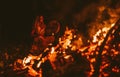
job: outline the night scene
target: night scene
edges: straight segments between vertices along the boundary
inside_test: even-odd
[[[1,0],[0,3],[0,77],[120,77],[120,0]]]

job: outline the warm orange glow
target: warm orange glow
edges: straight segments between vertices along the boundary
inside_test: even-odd
[[[73,38],[72,30],[69,30],[67,27],[65,33],[62,38],[59,39],[60,46],[61,44],[63,48],[66,49],[69,47],[71,47],[71,41]]]
[[[94,71],[94,68],[92,64],[90,64],[91,69],[90,73],[90,77],[93,73]]]
[[[54,51],[54,47],[52,47],[51,50],[51,55]]]
[[[64,64],[63,62],[69,60],[74,62],[73,56],[70,56],[72,55],[68,54],[67,49],[69,49],[73,52],[75,52],[82,55],[82,57],[86,58],[90,63],[90,68],[89,75],[88,77],[92,76],[93,72],[95,71],[94,68],[94,64],[96,61],[96,57],[99,53],[99,47],[102,43],[108,32],[115,24],[115,20],[110,20],[108,25],[107,21],[104,22],[105,25],[97,31],[96,32],[92,37],[92,39],[88,39],[88,45],[84,45],[83,40],[84,40],[82,36],[79,34],[75,34],[76,30],[72,29],[69,29],[67,26],[64,34],[64,35],[59,38],[58,43],[55,47],[52,43],[48,44],[52,47],[48,47],[43,50],[43,53],[40,54],[36,56],[30,54],[22,60],[20,59],[17,60],[14,65],[17,66],[16,62],[17,63],[21,64],[20,69],[19,67],[15,67],[14,66],[15,70],[28,68],[29,69],[28,71],[30,75],[34,77],[39,76],[37,77],[42,77],[42,68],[40,66],[47,60],[49,60],[52,67],[54,71],[58,69],[62,69],[63,72],[63,69],[58,62],[58,57],[59,59],[59,61]],[[108,55],[115,56],[119,54],[120,54],[120,51],[113,49],[117,46],[113,45],[110,51],[109,42],[110,41],[114,38],[114,36],[110,36],[105,46],[103,51],[102,52],[102,56],[104,55]],[[102,64],[100,68],[100,72],[105,76],[109,76],[108,74],[103,72],[103,68],[104,69],[110,65],[110,64],[103,60]],[[38,68],[41,70],[36,70],[31,67],[35,64],[35,60],[39,61],[36,64],[36,68]],[[113,67],[115,68],[112,68],[112,71],[116,72],[120,72],[120,71],[117,67]],[[101,12],[106,8],[102,6],[99,8],[100,12]],[[39,47],[32,45],[32,46],[34,50],[38,50],[39,48]],[[45,56],[42,54],[47,52],[47,54],[45,54]],[[53,38],[54,37],[54,33],[52,33]],[[41,18],[41,23],[43,23],[42,19]],[[115,30],[111,33],[113,34],[115,31]],[[118,44],[118,47],[120,47],[120,44]],[[61,55],[60,57],[58,56],[59,54]],[[39,31],[40,31],[39,27],[38,30]],[[97,25],[99,26],[98,22]],[[70,60],[71,58],[72,57],[72,60]],[[101,17],[100,15],[99,17]],[[49,41],[48,39],[47,41]],[[5,55],[7,56],[7,54]],[[9,57],[5,57],[7,58]],[[37,26],[37,23],[36,24]]]
[[[120,69],[116,67],[112,68],[112,71],[115,72],[119,73],[120,71]]]
[[[96,61],[97,60],[94,58],[89,61],[92,63]]]
[[[68,55],[63,58],[68,59],[69,59],[70,55]]]

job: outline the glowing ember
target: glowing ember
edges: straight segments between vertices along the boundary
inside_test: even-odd
[[[75,34],[76,30],[72,29],[69,29],[67,26],[63,36],[60,37],[58,41],[58,44],[54,46],[53,45],[52,43],[48,44],[51,46],[46,48],[40,54],[36,56],[30,54],[22,60],[20,59],[17,60],[14,65],[16,66],[16,62],[17,63],[21,64],[21,67],[13,67],[17,70],[18,69],[26,69],[27,67],[29,75],[36,77],[42,77],[43,70],[42,65],[47,61],[49,61],[54,71],[58,70],[62,72],[61,74],[63,74],[65,72],[64,69],[71,64],[75,62],[76,57],[75,55],[74,57],[75,53],[80,54],[86,59],[89,61],[90,65],[90,70],[88,75],[89,75],[88,77],[92,76],[95,70],[94,69],[94,65],[96,62],[96,57],[99,53],[99,47],[102,43],[108,32],[115,24],[114,23],[109,26],[106,27],[106,26],[98,30],[94,36],[93,34],[93,38],[92,40],[88,39],[88,41],[89,45],[85,46],[81,46],[83,45],[83,41],[82,36],[79,35],[81,34]],[[116,46],[117,45],[113,45],[113,50],[112,48],[110,49],[109,45],[110,41],[115,37],[110,36],[106,44],[102,53],[103,56],[107,55],[116,56],[120,54],[119,51],[114,49]],[[103,73],[104,76],[108,76],[110,75],[102,71],[109,66],[111,65],[104,60],[103,60],[102,64],[100,68],[100,73],[101,71],[100,77]],[[114,72],[120,72],[117,67],[112,68],[113,73]],[[112,34],[115,33],[115,29],[112,33]],[[118,47],[120,47],[120,44],[118,44]],[[66,67],[61,66],[63,65],[66,66]],[[101,10],[103,9],[105,8],[101,8]],[[53,36],[54,36],[53,32],[52,35]],[[110,50],[110,52],[107,51]],[[34,65],[34,69],[33,67]]]
[[[65,49],[68,49],[66,48],[71,47],[71,41],[73,38],[73,34],[72,33],[73,31],[68,29],[67,27],[64,35],[61,39],[60,37],[59,41],[60,45]]]
[[[99,46],[100,46],[104,39],[102,38],[105,38],[107,33],[108,32],[110,28],[114,26],[114,24],[110,24],[112,25],[108,27],[105,27],[101,29],[98,31],[97,32],[93,37],[93,41],[91,42],[96,43],[97,41]]]

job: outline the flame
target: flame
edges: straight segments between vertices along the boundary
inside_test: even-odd
[[[63,62],[67,60],[71,59],[72,56],[69,53],[68,55],[67,49],[69,49],[73,52],[78,52],[76,53],[80,54],[87,59],[90,63],[90,67],[91,71],[90,69],[89,74],[90,76],[88,77],[92,76],[93,72],[95,71],[94,68],[94,64],[96,61],[96,56],[100,53],[98,52],[99,48],[99,47],[102,43],[108,32],[115,24],[115,22],[111,21],[113,23],[109,24],[108,24],[105,22],[106,23],[104,27],[99,29],[94,35],[93,34],[92,40],[88,39],[89,45],[85,46],[81,46],[83,45],[83,40],[81,35],[79,34],[75,34],[76,30],[72,29],[69,29],[67,26],[63,36],[60,37],[58,41],[60,42],[55,46],[54,46],[51,44],[50,43],[51,47],[50,48],[46,48],[43,52],[44,53],[48,53],[44,56],[42,53],[36,56],[35,56],[31,54],[30,54],[22,60],[20,59],[17,60],[14,65],[16,66],[15,68],[14,66],[15,70],[21,69],[25,69],[28,68],[29,69],[28,72],[31,76],[36,77],[36,76],[41,77],[42,77],[42,70],[41,65],[47,60],[49,60],[52,66],[53,70],[55,70],[60,69],[60,67],[58,64],[57,66],[58,58]],[[107,63],[104,61],[103,60],[101,68],[100,69],[101,74],[104,74],[104,76],[108,76],[109,75],[105,73],[103,72],[102,72],[105,68],[109,66],[109,63]],[[107,55],[109,54],[108,51],[110,48],[108,44],[107,45],[106,44],[102,53],[102,55]],[[114,49],[110,49],[111,53],[115,56],[119,54],[120,54],[120,52]],[[36,65],[36,68],[39,68],[39,70],[33,69],[33,67],[32,67],[35,63],[36,59],[38,61]],[[120,72],[117,67],[113,67],[115,68],[112,68],[112,71],[116,72]],[[21,64],[21,68],[17,67],[17,66],[16,63],[17,63]],[[102,7],[98,10],[102,11],[106,8]],[[114,37],[111,37],[107,39],[109,40],[107,41],[111,41]],[[71,62],[74,62],[74,59],[72,59]],[[58,55],[59,55],[61,54],[63,55],[59,57]],[[118,44],[118,47],[120,47],[120,44]],[[111,32],[113,33],[116,31]],[[65,69],[63,68],[61,68],[61,69]],[[115,47],[114,45],[113,47]],[[111,26],[108,26],[109,25]],[[54,34],[53,35],[54,37]],[[61,58],[63,59],[60,59]],[[63,73],[63,70],[62,71]]]
[[[99,47],[100,46],[104,39],[102,38],[105,38],[107,33],[108,32],[110,28],[114,26],[114,22],[113,25],[112,23],[110,27],[105,27],[101,29],[99,29],[93,37],[92,43],[93,42],[94,43],[98,42]]]
[[[53,46],[51,49],[51,55],[53,53],[55,49],[54,48]]]
[[[63,47],[61,48],[68,49],[66,48],[71,47],[71,41],[73,38],[73,34],[72,33],[73,31],[68,29],[68,27],[66,27],[66,29],[65,33],[62,38],[59,38],[59,44]]]

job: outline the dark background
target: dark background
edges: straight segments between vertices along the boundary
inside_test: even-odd
[[[59,21],[64,25],[68,23],[71,24],[72,19],[72,15],[76,14],[78,12],[82,11],[84,7],[89,6],[91,4],[95,3],[97,6],[99,2],[98,0],[65,0],[1,0],[0,3],[0,45],[16,42],[20,42],[22,41],[24,42],[31,41],[31,35],[30,35],[33,24],[36,16],[39,15],[43,15],[45,18],[46,23],[53,19],[55,19]],[[87,27],[83,26],[81,27],[83,30],[83,31],[87,30],[85,28]],[[114,0],[114,2],[113,4],[117,3],[117,0]],[[93,18],[93,16],[89,17],[91,21],[91,18]],[[90,8],[88,8],[92,10],[93,8],[94,7]],[[109,3],[110,0],[108,0]]]
[[[7,44],[15,42],[21,42],[19,41],[27,40],[29,38],[32,24],[33,16],[33,15],[32,12],[33,14],[31,3],[33,3],[29,1],[31,0],[27,1],[29,0],[16,0],[18,1],[14,0],[1,0],[0,3],[0,45]]]
[[[47,22],[48,19],[48,21],[52,19],[57,19],[62,21],[63,20],[64,22],[63,18],[65,18],[64,16],[69,13],[69,14],[72,13],[73,10],[71,9],[75,8],[75,5],[77,6],[79,5],[76,5],[77,4],[77,0],[76,1],[74,0],[1,0],[0,3],[0,45],[5,44],[16,42],[23,41],[31,40],[29,39],[31,38],[30,34],[34,20],[37,15],[43,15],[45,18]],[[85,4],[82,0],[80,4],[80,6],[75,9],[79,9]],[[90,0],[86,0],[88,1]]]

